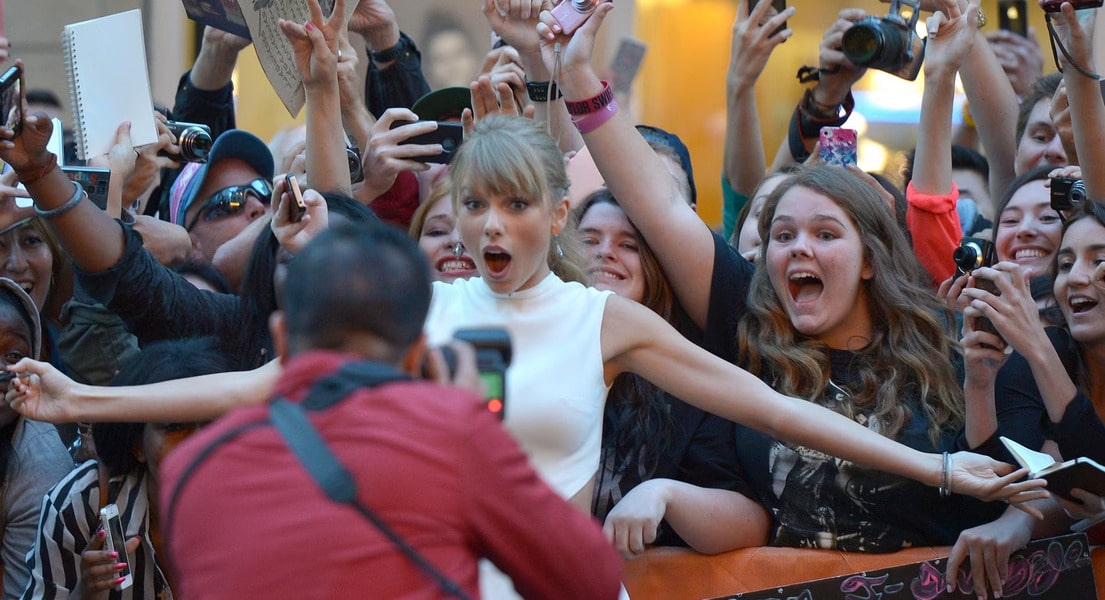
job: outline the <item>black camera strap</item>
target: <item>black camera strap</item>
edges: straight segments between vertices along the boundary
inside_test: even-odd
[[[270,404],[268,420],[255,420],[228,431],[202,449],[185,469],[172,491],[166,512],[168,516],[166,532],[171,532],[178,497],[186,483],[198,468],[217,448],[251,430],[271,425],[275,428],[303,466],[328,497],[335,502],[349,505],[375,526],[421,570],[434,580],[447,595],[469,600],[469,596],[457,585],[442,574],[370,509],[357,499],[356,482],[352,475],[334,454],[307,416],[307,410],[324,410],[334,405],[356,390],[409,379],[408,375],[388,365],[366,361],[347,364],[332,375],[319,380],[311,389],[302,403],[295,404],[282,397],[277,398]]]

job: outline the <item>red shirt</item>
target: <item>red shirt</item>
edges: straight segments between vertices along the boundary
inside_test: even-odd
[[[519,592],[526,598],[617,598],[622,564],[596,522],[553,493],[534,473],[516,442],[469,392],[421,381],[402,381],[361,390],[330,408],[311,413],[312,422],[357,481],[359,498],[442,573],[474,598],[478,596],[477,560],[486,556],[512,578]],[[172,515],[168,511],[170,496],[184,468],[216,438],[244,423],[267,418],[267,407],[244,407],[234,411],[181,444],[162,464],[162,525],[171,549],[175,589],[185,598],[442,598],[440,588],[353,508],[328,500],[270,424],[251,429],[219,447],[195,469],[177,497]],[[317,350],[289,360],[275,393],[300,402],[310,385],[356,357]]]

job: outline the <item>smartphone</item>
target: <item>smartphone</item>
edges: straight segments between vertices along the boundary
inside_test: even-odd
[[[63,171],[71,181],[81,184],[91,201],[102,210],[106,210],[110,177],[110,169],[81,166],[61,166]]]
[[[21,129],[23,118],[23,69],[17,65],[13,65],[0,76],[0,118],[6,126],[11,128],[18,134]]]
[[[772,0],[772,5],[777,14],[783,12],[786,8],[786,0]],[[761,0],[751,0],[749,6],[749,13],[751,13]],[[776,35],[787,28],[787,24],[785,21],[781,26],[776,29],[771,35]]]
[[[1023,37],[1027,37],[1028,33],[1027,26],[1027,13],[1026,0],[998,0],[998,7],[999,25],[1000,29],[1014,33]]]
[[[117,553],[119,562],[126,565],[117,575],[124,580],[113,589],[120,590],[128,588],[133,584],[133,576],[129,565],[131,561],[126,549],[126,540],[117,505],[113,503],[105,506],[100,510],[101,523],[106,535],[104,549],[110,549]]]
[[[1101,7],[1103,4],[1103,0],[1045,0],[1040,4],[1045,12],[1060,12],[1062,3],[1069,1],[1075,10]]]
[[[844,167],[857,164],[857,130],[835,127],[822,127],[819,137],[820,159],[823,163]]]
[[[636,39],[627,36],[621,39],[610,68],[612,75],[611,85],[615,92],[624,94],[629,92],[642,64],[647,48],[646,44]]]
[[[296,223],[300,222],[307,211],[307,207],[303,198],[302,192],[294,175],[290,173],[285,175],[286,191],[292,195],[292,201],[286,203],[289,222]]]
[[[409,138],[400,142],[400,145],[414,144],[421,145],[440,144],[444,150],[439,154],[411,157],[417,161],[425,163],[450,164],[463,139],[463,126],[459,123],[452,122],[438,121],[436,130]],[[392,129],[412,123],[411,121],[397,121],[392,124]]]

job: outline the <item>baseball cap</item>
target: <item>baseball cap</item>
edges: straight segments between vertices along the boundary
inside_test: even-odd
[[[438,121],[453,118],[459,119],[464,108],[471,108],[471,91],[468,87],[460,86],[453,86],[439,89],[424,95],[415,102],[411,109],[421,120],[429,120]]]
[[[697,198],[697,190],[694,182],[693,171],[688,149],[677,135],[655,126],[643,125],[637,125],[636,128],[650,145],[663,147],[671,151],[687,176],[690,190],[690,203],[695,205]]]
[[[243,130],[233,129],[224,132],[217,138],[212,146],[205,163],[188,163],[182,170],[170,189],[169,218],[172,223],[184,226],[187,213],[203,183],[210,166],[223,159],[234,158],[242,160],[267,180],[272,181],[275,169],[273,157],[267,145],[256,136]]]

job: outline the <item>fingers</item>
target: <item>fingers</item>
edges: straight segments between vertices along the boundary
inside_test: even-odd
[[[968,545],[961,540],[957,540],[949,555],[945,573],[946,589],[948,593],[952,593],[955,589],[959,571],[960,568],[969,551]]]

